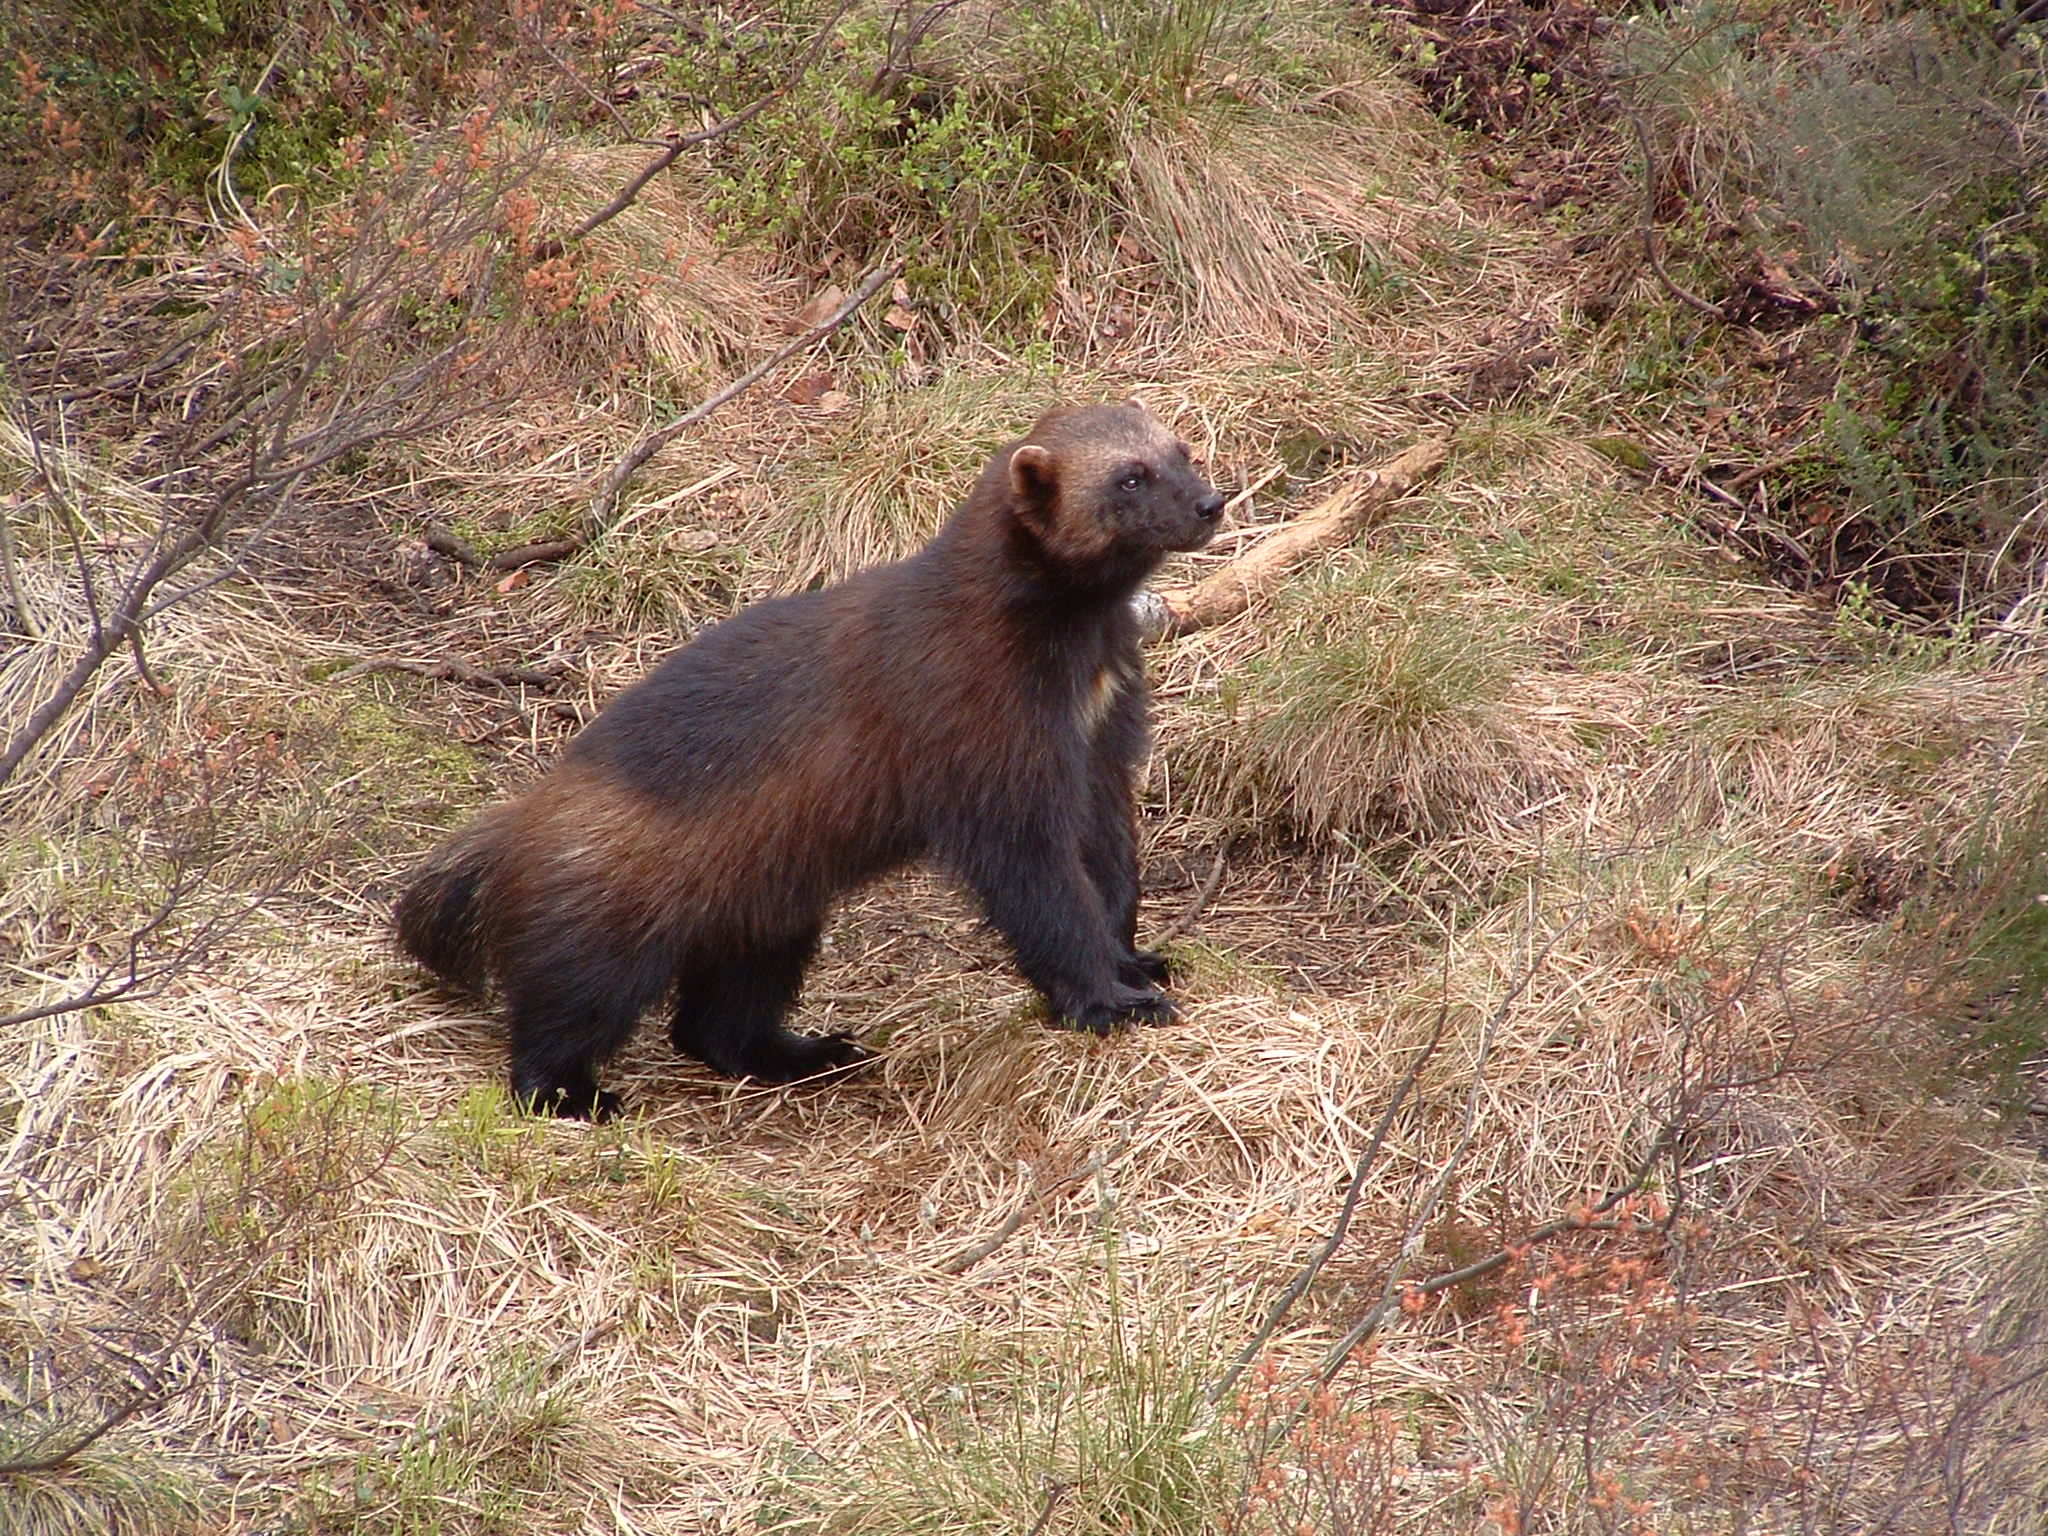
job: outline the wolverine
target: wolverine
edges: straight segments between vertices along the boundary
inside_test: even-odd
[[[804,1036],[784,1027],[834,901],[910,861],[927,861],[971,892],[1061,1026],[1096,1033],[1175,1019],[1163,957],[1134,947],[1138,900],[1134,776],[1148,745],[1148,697],[1130,599],[1167,555],[1207,544],[1225,505],[1172,433],[1136,402],[1053,409],[991,460],[966,498],[922,551],[823,589],[761,601],[706,629],[604,707],[533,790],[482,815],[425,862],[395,902],[396,935],[408,954],[457,988],[500,995],[509,1025],[512,1094],[523,1105],[548,1114],[603,1118],[620,1105],[596,1078],[648,1010],[666,999],[674,1047],[725,1075],[782,1083],[853,1063],[864,1054],[846,1035]]]

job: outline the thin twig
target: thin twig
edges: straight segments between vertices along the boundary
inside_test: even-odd
[[[1447,1001],[1439,1008],[1430,1037],[1402,1076],[1356,1162],[1339,1214],[1329,1235],[1271,1307],[1263,1323],[1239,1353],[1228,1370],[1207,1392],[1212,1403],[1227,1394],[1269,1341],[1346,1238],[1370,1170],[1375,1166],[1392,1123],[1425,1067],[1433,1057],[1445,1031],[1449,1011]]]
[[[180,914],[182,902],[197,888],[199,876],[189,864],[178,868],[153,910],[126,933],[124,955],[103,962],[89,983],[54,1001],[0,1015],[0,1027],[13,1027],[123,1000],[142,1000],[154,995],[152,988],[160,981],[185,969],[189,961],[202,954],[221,927],[231,927],[241,917],[254,913],[262,898],[254,897],[237,913],[221,914],[204,922],[196,933],[186,938],[170,956],[145,967],[143,945]]]
[[[1102,1172],[1129,1150],[1140,1124],[1165,1090],[1157,1088],[1133,1113],[1122,1135],[1112,1147],[1062,1175],[1034,1186],[1003,1221],[986,1237],[938,1262],[932,1267],[943,1274],[958,1275],[978,1264],[998,1250],[1049,1197]]]
[[[47,1472],[62,1468],[106,1435],[139,1413],[155,1408],[168,1400],[169,1394],[156,1390],[143,1390],[136,1393],[101,1417],[92,1427],[79,1433],[56,1450],[0,1462],[0,1477]]]
[[[810,328],[671,423],[642,437],[606,473],[589,505],[582,542],[587,543],[603,532],[615,511],[620,494],[630,478],[669,442],[757,383],[784,362],[831,334],[847,321],[867,299],[902,272],[904,261],[899,259],[874,268],[827,319]]]
[[[1677,299],[1705,315],[1726,322],[1730,318],[1723,309],[1689,290],[1675,280],[1666,268],[1658,247],[1655,216],[1657,175],[1649,131],[1642,111],[1632,108],[1624,108],[1635,130],[1644,166],[1644,199],[1640,222],[1640,234],[1647,262],[1664,287]]]
[[[884,59],[869,82],[868,91],[869,96],[880,97],[911,71],[915,51],[934,28],[965,0],[935,0],[912,19],[899,37],[898,30],[913,8],[910,4],[898,4],[891,15]]]
[[[1227,841],[1218,851],[1211,871],[1185,910],[1151,941],[1149,948],[1160,949],[1185,935],[1198,919],[1219,888],[1226,870],[1233,844]]]
[[[11,527],[10,512],[15,503],[11,498],[0,500],[0,578],[4,578],[10,607],[20,631],[31,640],[42,639],[44,632],[29,603],[20,577],[16,550]]]
[[[492,574],[504,574],[538,563],[566,558],[584,547],[585,540],[573,535],[533,541],[496,552],[488,556],[481,555],[474,547],[445,528],[436,525],[429,528],[421,539],[427,548],[469,569]]]
[[[1027,1536],[1042,1536],[1068,1489],[1068,1484],[1049,1480],[1045,1487],[1044,1500]]]
[[[1065,1174],[1034,1186],[1003,1221],[985,1238],[935,1263],[933,1268],[944,1274],[957,1275],[965,1272],[993,1254],[1011,1238],[1044,1200],[1103,1171],[1107,1165],[1107,1154],[1092,1158]]]
[[[124,1354],[120,1357],[142,1379],[131,1394],[114,1408],[104,1411],[92,1426],[77,1433],[54,1449],[0,1461],[0,1477],[56,1471],[66,1465],[109,1433],[138,1414],[158,1407],[189,1387],[189,1383],[166,1388],[159,1374],[147,1364]]]
[[[1423,1280],[1402,1284],[1403,1294],[1430,1295],[1482,1277],[1525,1256],[1529,1249],[1572,1231],[1612,1230],[1614,1225],[1597,1220],[1642,1189],[1650,1174],[1671,1148],[1677,1131],[1669,1124],[1661,1129],[1631,1175],[1594,1205],[1584,1210],[1549,1221],[1527,1231],[1515,1244],[1504,1246],[1485,1258]]]
[[[1500,999],[1480,1032],[1471,1079],[1466,1095],[1460,1139],[1443,1162],[1436,1181],[1404,1227],[1400,1246],[1403,1250],[1423,1231],[1458,1169],[1476,1131],[1478,1103],[1494,1038],[1509,1011],[1531,984],[1553,950],[1588,917],[1590,898],[1580,902],[1568,919],[1551,933],[1539,950],[1525,962],[1513,986]],[[1359,1345],[1374,1334],[1403,1288],[1398,1263],[1389,1271],[1379,1302],[1326,1355],[1317,1373],[1319,1382],[1328,1384]]]

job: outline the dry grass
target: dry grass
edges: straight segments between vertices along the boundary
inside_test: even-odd
[[[1980,647],[1918,653],[1856,633],[1700,548],[1670,493],[1635,486],[1582,446],[1613,406],[1556,370],[1483,405],[1462,403],[1507,336],[1559,335],[1570,260],[1454,201],[1440,145],[1368,81],[1272,196],[1284,140],[1195,137],[1133,157],[1145,252],[1078,251],[1036,372],[967,337],[942,371],[851,337],[740,402],[658,465],[597,548],[500,588],[431,561],[415,542],[429,521],[507,543],[553,526],[668,390],[753,354],[809,283],[698,242],[682,182],[605,237],[630,293],[556,316],[565,343],[519,400],[355,469],[368,521],[345,557],[175,609],[154,635],[164,700],[114,666],[4,806],[6,1007],[40,1002],[88,975],[150,898],[141,865],[92,853],[106,825],[148,850],[179,818],[129,779],[138,731],[156,758],[277,734],[276,760],[223,759],[209,791],[241,850],[207,869],[223,893],[266,891],[257,917],[145,1000],[16,1022],[0,1036],[0,1227],[7,1447],[93,1425],[145,1385],[148,1399],[68,1467],[0,1481],[0,1531],[885,1532],[1353,1529],[1817,1532],[2032,1529],[2044,1488],[2037,1283],[2048,1184],[1990,1084],[1959,1073],[1956,1032],[2017,1000],[1967,968],[1983,867],[2031,880],[2044,735],[2039,656]],[[383,892],[441,825],[542,763],[572,725],[694,623],[916,545],[985,454],[1054,397],[1138,393],[1208,451],[1221,483],[1251,488],[1211,565],[1317,495],[1318,476],[1455,420],[1461,439],[1443,479],[1271,607],[1156,654],[1161,741],[1147,793],[1148,927],[1179,916],[1227,848],[1223,882],[1175,948],[1187,1023],[1104,1042],[1048,1031],[967,906],[920,877],[888,883],[843,913],[806,995],[804,1028],[853,1028],[883,1051],[868,1073],[827,1088],[772,1090],[711,1080],[648,1033],[614,1069],[633,1113],[609,1127],[531,1123],[505,1108],[493,1020],[429,993],[386,947]],[[1638,1167],[1661,1126],[1674,1135],[1637,1208],[1396,1314],[1307,1420],[1264,1447],[1256,1429],[1389,1284],[1458,1267],[1603,1194]],[[1346,1241],[1277,1334],[1247,1400],[1210,1407],[1205,1392],[1336,1218],[1350,1171],[1411,1068]],[[27,709],[79,638],[59,543],[24,543],[41,641],[0,630],[0,728]],[[496,689],[348,668],[369,653],[559,667],[557,685]],[[551,210],[584,207],[631,156],[578,150],[531,181]],[[777,394],[820,367],[849,399],[839,414]]]
[[[788,300],[788,279],[778,279],[757,255],[721,244],[701,212],[701,189],[686,175],[657,178],[629,208],[596,229],[567,263],[597,323],[572,327],[579,344],[608,349],[615,362],[644,375],[648,384],[680,393],[701,392],[737,368],[801,298]],[[536,203],[542,229],[571,227],[595,212],[654,155],[642,146],[553,147],[525,187]]]

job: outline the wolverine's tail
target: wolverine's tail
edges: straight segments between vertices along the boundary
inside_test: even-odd
[[[392,916],[398,940],[404,951],[445,981],[467,991],[482,993],[487,983],[489,966],[478,894],[499,852],[492,817],[456,837],[426,861],[394,902]]]

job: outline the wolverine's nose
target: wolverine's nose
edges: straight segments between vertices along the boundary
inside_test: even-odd
[[[1225,498],[1221,493],[1212,490],[1195,504],[1199,516],[1206,520],[1213,520],[1221,514],[1225,504]]]

